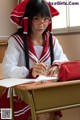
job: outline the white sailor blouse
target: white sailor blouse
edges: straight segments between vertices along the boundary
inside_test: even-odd
[[[26,67],[25,61],[24,46],[23,37],[19,35],[14,35],[10,37],[8,41],[8,46],[6,51],[5,54],[3,61],[3,77],[6,78],[12,78],[10,77],[19,78],[25,78],[29,75],[29,71]],[[49,40],[49,36],[47,36],[45,40],[46,40],[45,44],[44,46],[36,45],[34,46],[30,37],[29,35],[29,38],[29,65],[31,69],[35,63],[38,62],[44,62],[49,67],[51,66],[50,53]],[[54,35],[53,38],[53,47],[54,59],[53,63],[58,62],[67,61],[68,59],[64,53],[63,52],[61,45],[60,45],[58,40]]]

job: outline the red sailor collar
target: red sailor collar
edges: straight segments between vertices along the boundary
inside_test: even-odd
[[[41,55],[39,59],[38,58],[35,51],[34,46],[33,44],[30,36],[28,37],[29,41],[29,57],[36,62],[44,62],[49,58],[50,54],[50,52],[49,48],[50,50],[49,45],[49,35],[47,33],[45,36],[45,41],[46,41],[43,47],[43,50]]]

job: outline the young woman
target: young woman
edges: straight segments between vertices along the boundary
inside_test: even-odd
[[[45,73],[48,68],[48,73],[45,75],[49,76],[53,76],[55,72],[55,71],[59,69],[56,65],[63,61],[67,61],[68,60],[61,47],[56,37],[52,35],[51,31],[52,21],[51,22],[52,17],[53,17],[59,14],[57,10],[47,3],[46,1],[42,0],[25,0],[18,5],[17,6],[11,14],[10,17],[12,21],[13,22],[18,26],[18,30],[17,33],[16,33],[9,38],[8,42],[8,46],[6,51],[5,54],[3,62],[3,74],[4,78],[28,78],[30,77],[35,78],[40,75]],[[15,120],[19,120],[18,119],[22,120],[29,117],[30,115],[30,107],[18,98],[16,97],[14,97],[14,110]],[[46,113],[38,115],[38,120],[60,120],[60,117],[58,117],[62,115],[58,112],[49,112],[51,113]],[[5,93],[3,95],[4,104],[3,107],[6,107],[5,105],[7,104],[7,108],[8,106],[9,99],[7,95],[7,98],[5,97],[8,91],[9,94],[9,90],[7,89]],[[4,99],[8,100],[7,101],[6,104]],[[19,105],[20,103],[20,107]],[[21,108],[21,112],[20,110]]]

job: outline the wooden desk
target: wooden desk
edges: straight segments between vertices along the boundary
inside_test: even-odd
[[[56,82],[48,81],[50,82],[40,83],[41,82],[37,83],[25,84],[16,86],[15,88],[17,95],[21,98],[31,106],[32,118],[32,120],[37,120],[36,117],[36,115],[42,113],[46,112],[59,110],[64,109],[80,106],[80,92],[79,94],[80,88],[80,80],[74,80],[76,81],[62,82]],[[12,100],[12,92],[11,93],[11,102]],[[12,91],[12,87],[11,90]]]
[[[7,47],[8,43],[8,41],[6,40],[0,40],[0,63],[2,63],[5,51]]]

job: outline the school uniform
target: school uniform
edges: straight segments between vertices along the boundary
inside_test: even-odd
[[[3,74],[4,78],[16,77],[19,78],[26,78],[29,74],[29,70],[25,67],[25,65],[26,67],[25,62],[24,47],[22,37],[21,37],[18,35],[13,35],[13,36],[9,38],[8,45],[8,47],[5,53],[5,55],[3,61]],[[29,39],[29,63],[30,69],[34,66],[32,65],[36,65],[34,64],[38,62],[44,62],[49,68],[51,65],[50,57],[50,52],[49,41],[47,38],[44,46],[36,45],[34,47],[31,39]],[[62,48],[59,43],[57,39],[53,36],[53,47],[54,59],[53,64],[57,62],[67,61],[68,60],[66,56],[63,52]]]

